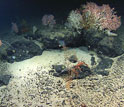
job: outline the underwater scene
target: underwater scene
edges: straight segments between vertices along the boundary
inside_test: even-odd
[[[123,0],[53,0],[0,0],[0,70],[0,107],[124,107],[124,19],[124,5]]]

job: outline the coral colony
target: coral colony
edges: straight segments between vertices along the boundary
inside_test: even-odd
[[[42,18],[42,24],[46,26],[53,27],[56,23],[56,22],[53,15],[44,15]]]
[[[18,27],[16,23],[12,22],[11,25],[12,23],[12,28],[11,28],[13,32],[18,33],[19,31]]]
[[[118,17],[116,14],[116,12],[114,12],[114,8],[110,8],[110,6],[105,4],[101,5],[103,6],[98,6],[98,5],[92,2],[89,2],[85,5],[84,5],[79,9],[71,11],[69,16],[68,19],[69,26],[72,28],[75,28],[78,32],[81,29],[90,30],[88,29],[93,29],[103,31],[108,31],[110,32],[114,30],[118,30],[116,29],[119,28],[121,24],[121,20],[120,18],[122,17]]]
[[[114,8],[111,9],[109,5],[102,4],[104,5],[100,6],[99,6],[94,3],[90,2],[91,3],[86,3],[88,4],[84,5],[84,10],[81,12],[85,14],[87,13],[89,14],[88,18],[90,15],[94,18],[96,26],[102,27],[100,28],[102,29],[106,29],[111,30],[109,31],[115,30],[119,27],[120,27],[121,24],[120,17],[117,16],[114,11]],[[98,26],[97,24],[98,21]]]

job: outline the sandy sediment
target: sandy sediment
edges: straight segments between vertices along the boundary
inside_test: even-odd
[[[114,59],[113,58],[114,62],[110,70],[108,71],[110,72],[108,76],[96,75],[87,76],[86,78],[82,79],[78,79],[71,81],[70,88],[71,89],[66,88],[67,83],[65,78],[57,77],[52,76],[48,71],[50,70],[52,65],[55,64],[61,64],[65,63],[64,55],[65,53],[64,52],[56,51],[45,51],[42,56],[37,56],[28,60],[23,61],[21,62],[17,62],[9,65],[8,69],[11,73],[12,77],[8,85],[0,87],[0,106],[11,107],[81,107],[81,105],[85,105],[88,107],[124,107],[124,55],[121,56]],[[76,50],[76,54],[78,55],[78,58],[84,61],[89,65],[90,65],[90,61],[91,57],[90,53],[87,53],[81,50]],[[97,61],[97,56],[95,56]]]

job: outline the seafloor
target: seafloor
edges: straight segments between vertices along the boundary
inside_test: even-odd
[[[104,55],[99,55],[94,51],[89,50],[85,47],[71,47],[66,50],[60,49],[54,49],[54,43],[51,42],[56,39],[56,35],[61,37],[69,35],[71,39],[70,41],[63,39],[69,44],[71,40],[76,40],[72,37],[72,34],[65,29],[64,30],[60,28],[61,33],[57,30],[50,31],[46,27],[47,31],[39,27],[41,35],[39,39],[39,35],[25,34],[18,35],[11,32],[10,33],[10,29],[0,34],[3,44],[0,48],[0,59],[1,57],[0,64],[0,107],[124,107],[124,54],[122,54],[124,49],[124,44],[123,27],[122,29],[118,37],[119,37],[119,44],[116,40],[116,37],[110,38],[110,40],[106,37],[109,43],[107,43],[105,38],[105,44],[110,45],[109,47],[114,50],[116,50],[112,52],[106,48],[108,53],[110,52],[112,56],[116,52],[118,56],[111,57]],[[81,61],[85,62],[91,69],[91,75],[87,75],[86,77],[80,79],[76,79],[68,81],[68,77],[63,76],[63,77],[59,76],[57,77],[50,73],[50,70],[52,70],[53,65],[61,65],[70,66],[70,68],[75,65]],[[78,60],[77,63],[70,63],[66,58],[71,56],[76,55]],[[10,47],[8,51],[10,52],[11,49],[13,49],[12,54],[5,54],[8,47]],[[46,49],[42,51],[42,41],[46,44]],[[35,51],[35,44],[40,47],[36,49],[41,49],[42,52]],[[31,48],[26,45],[29,42],[34,43]],[[92,65],[92,59],[93,57],[96,65]],[[14,46],[18,48],[12,48],[11,43],[15,43]],[[6,80],[6,76],[10,76],[10,81]],[[29,51],[33,52],[33,56],[30,56]],[[25,48],[17,43],[21,42],[19,44],[24,44]],[[112,48],[111,47],[112,44],[117,45],[115,49],[114,45]],[[53,34],[55,36],[48,37]],[[123,48],[121,52],[120,48]],[[79,42],[77,40],[76,44]],[[47,41],[49,43],[47,46]],[[114,40],[117,42],[113,42]],[[2,57],[4,60],[3,62]],[[104,49],[103,52],[104,54]],[[19,49],[18,46],[19,45]]]
[[[64,52],[63,52],[52,50],[48,51],[44,51],[42,55],[41,56],[37,56],[27,60],[20,62],[16,62],[12,64],[3,65],[5,65],[3,69],[7,69],[7,73],[11,72],[12,77],[8,85],[7,85],[0,87],[0,107],[124,107],[124,58],[124,54],[115,58],[111,59],[114,61],[111,68],[109,70],[109,75],[107,76],[103,76],[99,74],[87,76],[86,78],[82,79],[76,79],[71,81],[69,88],[67,87],[67,83],[65,78],[57,77],[54,76],[49,74],[49,70],[50,70],[52,65],[55,64],[60,64],[64,63],[64,57],[63,59]],[[71,52],[76,51],[78,56],[82,59],[88,64],[90,64],[90,52],[87,53],[80,49],[74,49],[72,50],[68,50]],[[99,59],[96,54],[95,56],[96,58],[96,62],[100,60]],[[1,64],[2,66],[2,61]]]

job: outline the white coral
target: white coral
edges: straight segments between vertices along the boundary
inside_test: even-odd
[[[82,18],[81,14],[76,11],[71,11],[67,19],[68,23],[68,25],[70,28],[74,28],[74,29],[78,30],[82,29],[81,24]]]

